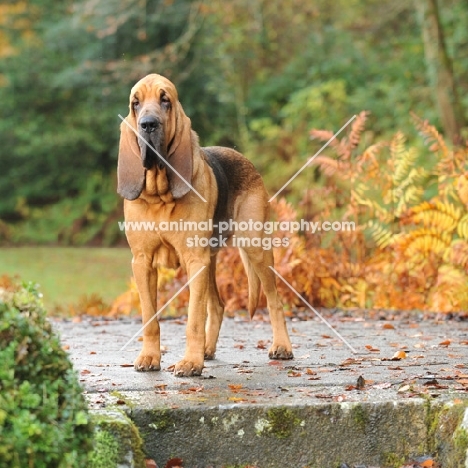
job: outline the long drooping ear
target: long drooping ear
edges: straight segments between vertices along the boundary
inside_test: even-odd
[[[121,124],[120,129],[121,133],[120,138],[118,162],[118,186],[117,191],[120,195],[129,200],[133,200],[139,197],[142,191],[145,179],[145,170],[142,164],[140,152],[140,148],[137,141],[137,137],[129,125],[135,129],[132,116],[128,116]]]
[[[167,158],[169,163],[177,172],[177,174],[168,166],[168,176],[171,192],[174,199],[180,198],[191,190],[190,186],[186,182],[192,185],[193,154],[192,154],[191,121],[185,114],[179,102],[177,102],[175,112],[175,134],[168,150]]]

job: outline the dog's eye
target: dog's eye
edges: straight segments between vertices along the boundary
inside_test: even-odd
[[[140,104],[141,103],[137,100],[134,100],[132,103],[132,107],[135,111],[139,109],[138,108]]]
[[[170,100],[167,95],[163,94],[160,99],[161,105],[162,105],[166,107],[170,106]]]

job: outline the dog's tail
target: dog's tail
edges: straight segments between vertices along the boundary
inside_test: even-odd
[[[248,308],[251,318],[253,317],[257,308],[259,300],[261,283],[259,278],[254,269],[246,253],[241,249],[239,249],[240,255],[245,269],[247,274],[248,280],[249,291],[248,302]]]

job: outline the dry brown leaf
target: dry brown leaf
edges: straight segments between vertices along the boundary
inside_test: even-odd
[[[398,360],[405,359],[407,357],[407,353],[405,351],[401,350],[396,352],[395,352],[394,356],[393,354],[392,360]]]
[[[369,345],[365,345],[366,349],[367,349],[371,352],[380,352],[380,349],[373,347],[375,346]]]
[[[243,385],[241,384],[228,384],[229,389],[232,391],[238,391],[243,388]]]
[[[264,340],[259,340],[256,347],[259,349],[266,349],[268,345],[268,341]]]
[[[244,401],[248,401],[245,398],[241,397],[236,397],[232,396],[234,397],[229,397],[228,400],[230,401],[239,402]]]
[[[168,460],[164,468],[181,468],[183,463],[183,460],[179,458],[170,458],[172,459]]]
[[[423,468],[430,468],[434,467],[434,461],[432,459],[428,459],[418,464]]]

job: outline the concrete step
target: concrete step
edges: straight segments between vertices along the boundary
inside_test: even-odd
[[[216,359],[207,362],[202,377],[176,378],[169,367],[184,355],[184,321],[165,321],[161,322],[162,342],[165,349],[161,372],[137,373],[130,367],[142,344],[136,340],[121,352],[122,346],[138,331],[140,323],[130,321],[85,321],[81,323],[59,322],[55,324],[79,372],[92,408],[119,408],[127,412],[138,428],[148,457],[154,459],[161,468],[172,458],[182,458],[184,467],[232,467],[236,466],[337,468],[341,466],[398,467],[413,457],[431,456],[438,461],[442,468],[467,467],[468,427],[467,403],[468,323],[409,320],[394,321],[390,324],[366,319],[349,319],[330,316],[331,323],[356,350],[356,354],[316,321],[289,322],[288,326],[294,346],[295,361],[268,361],[267,352],[271,331],[269,322],[224,320]],[[404,350],[403,359],[396,361],[395,352]]]

